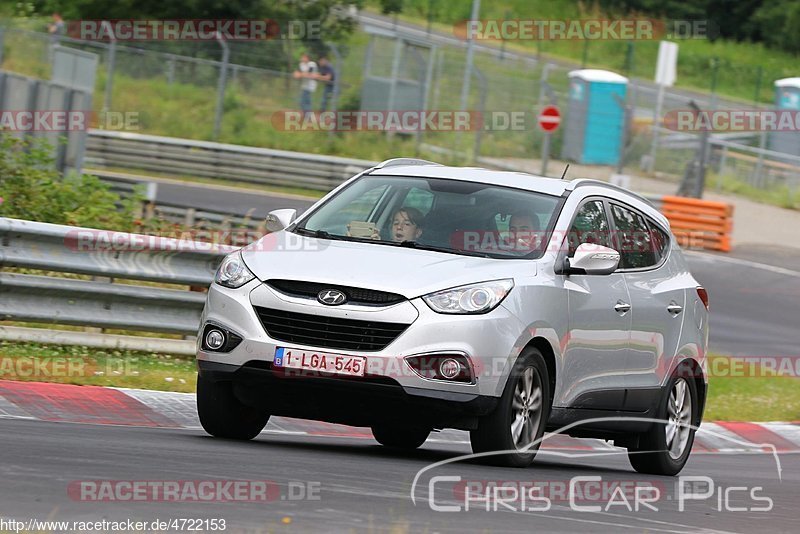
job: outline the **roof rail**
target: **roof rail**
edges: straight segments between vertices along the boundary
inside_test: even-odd
[[[441,166],[441,164],[434,162],[426,160],[414,158],[394,158],[383,161],[374,167],[376,169],[399,166],[428,165],[432,165]]]
[[[570,186],[567,187],[568,190],[573,190],[578,187],[583,186],[599,186],[604,187],[625,193],[638,199],[653,207],[656,207],[651,200],[644,196],[617,185],[606,182],[601,180],[584,178],[581,178],[570,181]]]

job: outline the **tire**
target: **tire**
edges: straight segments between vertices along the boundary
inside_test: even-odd
[[[202,426],[207,433],[216,437],[243,440],[249,440],[257,436],[267,424],[270,415],[245,405],[236,398],[233,392],[233,384],[229,382],[215,382],[198,375],[197,382],[197,408],[200,421]]]
[[[420,428],[385,425],[371,427],[373,436],[381,445],[392,448],[408,450],[413,450],[418,448],[426,441],[431,431],[429,428]]]
[[[498,405],[494,411],[479,420],[478,428],[471,431],[470,436],[473,453],[482,453],[494,451],[519,451],[505,454],[495,454],[481,457],[481,461],[488,464],[511,467],[527,467],[533,462],[540,445],[539,441],[543,435],[550,410],[550,379],[544,359],[540,352],[532,347],[525,350],[515,364],[509,377]],[[523,407],[525,398],[528,398],[527,409]]]
[[[694,424],[698,408],[698,396],[696,385],[689,372],[683,373],[676,371],[668,383],[666,391],[655,418],[672,422],[672,424],[654,423],[649,431],[640,434],[637,445],[628,448],[628,457],[633,468],[639,473],[672,476],[680,472],[688,459],[693,444],[695,432]],[[679,405],[681,388],[683,392],[683,402]]]

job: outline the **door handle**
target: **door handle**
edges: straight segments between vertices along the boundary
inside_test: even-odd
[[[617,313],[624,314],[628,312],[631,308],[631,305],[621,300],[618,300],[614,307],[614,309]]]
[[[675,302],[673,300],[666,308],[668,312],[674,316],[675,316],[681,313],[683,309],[684,308]]]

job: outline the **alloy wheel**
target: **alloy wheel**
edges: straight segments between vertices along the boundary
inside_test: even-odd
[[[542,385],[541,378],[537,369],[533,367],[527,367],[518,381],[515,390],[512,402],[512,412],[511,435],[517,450],[527,450],[534,441],[541,422],[542,408]]]

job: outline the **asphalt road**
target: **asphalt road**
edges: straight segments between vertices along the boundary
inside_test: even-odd
[[[4,460],[0,466],[0,514],[6,518],[98,521],[102,519],[152,521],[178,518],[225,519],[231,532],[309,531],[476,532],[620,532],[631,531],[670,532],[796,532],[796,504],[800,498],[800,455],[781,455],[782,481],[778,477],[775,459],[771,455],[695,454],[680,475],[709,477],[714,486],[710,497],[698,501],[680,497],[675,487],[677,478],[639,475],[632,471],[623,455],[583,458],[540,457],[531,469],[504,469],[460,461],[422,473],[413,504],[410,491],[416,473],[430,464],[470,452],[465,445],[429,443],[413,453],[393,452],[365,439],[264,434],[252,442],[235,442],[210,438],[200,431],[88,425],[0,419]],[[67,493],[70,486],[82,481],[99,479],[121,481],[268,480],[280,487],[270,502],[164,502],[80,500],[79,493]],[[465,512],[463,498],[451,482],[431,478],[440,475],[461,477],[463,481],[499,480],[545,484],[551,509],[545,511],[546,501],[521,501],[506,493],[504,505],[490,498],[489,504],[476,502]],[[639,511],[628,511],[623,502],[634,505],[634,492],[626,490],[626,498],[595,495],[586,484],[586,499],[571,504],[559,496],[558,488],[576,476],[599,476],[607,488],[619,483],[657,489],[641,494],[657,511],[641,505]],[[428,498],[432,480],[434,504],[456,506],[462,510],[453,512],[432,510]],[[575,506],[601,506],[600,511],[580,511]],[[771,511],[752,511],[753,507],[769,507]],[[698,495],[708,488],[694,488]]]
[[[291,195],[282,195],[278,193],[230,187],[228,188],[214,185],[194,184],[170,180],[159,179],[156,198],[156,204],[163,203],[183,207],[201,209],[238,215],[250,214],[254,218],[265,218],[268,212],[277,209],[292,208],[297,209],[300,214],[314,203],[315,199]]]
[[[782,255],[764,255],[763,260],[790,266],[769,265],[727,255],[687,254],[691,270],[696,279],[708,290],[711,310],[709,344],[711,351],[723,354],[759,356],[799,356],[797,341],[800,330],[800,272],[791,269],[800,257],[800,250],[794,252],[784,249]]]

